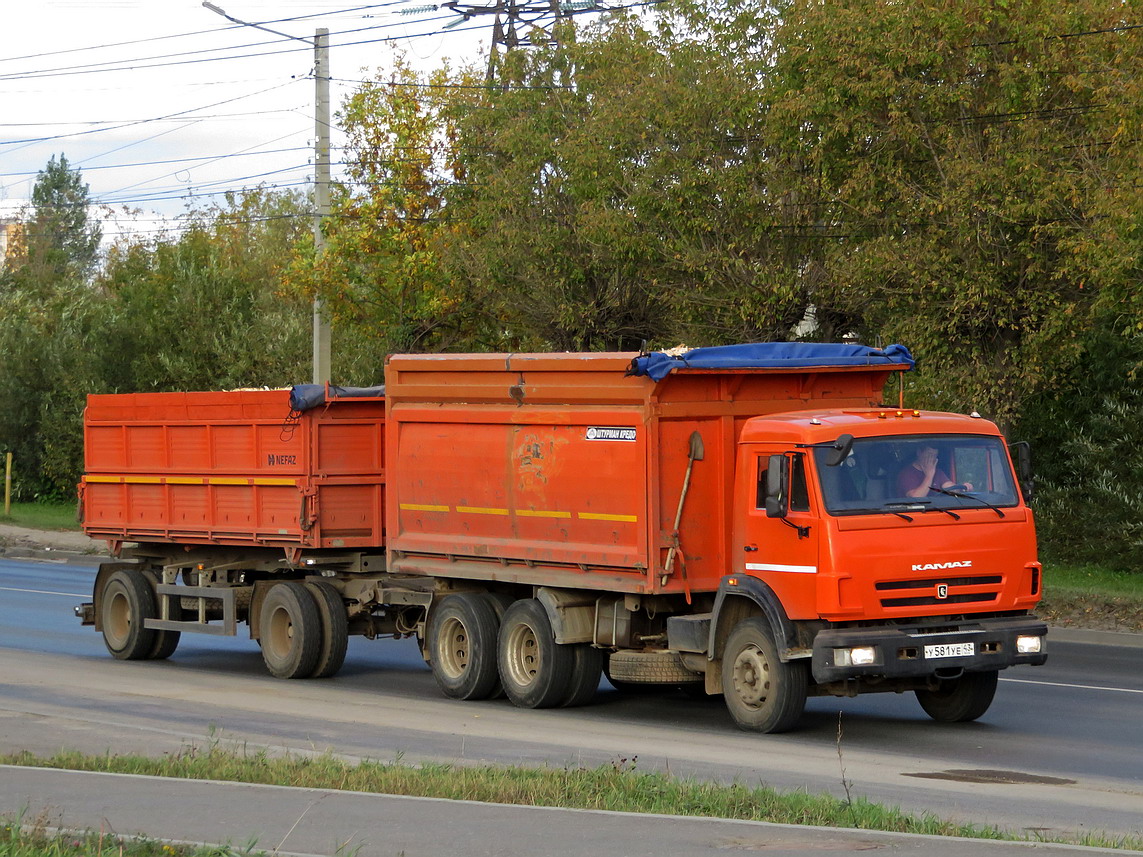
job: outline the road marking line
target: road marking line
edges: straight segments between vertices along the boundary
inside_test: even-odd
[[[1017,683],[1033,685],[1042,685],[1074,689],[1101,690],[1101,691],[1118,692],[1134,694],[1143,694],[1143,690],[1135,689],[1095,686],[1056,682],[1002,678],[1001,677],[1000,681],[1012,683]]]
[[[79,595],[71,593],[26,589],[7,587],[0,587],[0,591],[5,591],[59,596],[77,598],[84,598],[89,596],[87,594]]]

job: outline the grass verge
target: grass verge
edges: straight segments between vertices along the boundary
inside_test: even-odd
[[[1138,633],[1143,632],[1143,573],[1117,571],[1093,565],[1069,565],[1050,562],[1045,563],[1044,578],[1045,582],[1043,599],[1035,612],[1052,625],[1099,630],[1110,630]]]
[[[0,523],[42,530],[68,530],[77,531],[81,528],[76,517],[76,505],[72,503],[11,503],[11,514],[6,517],[3,513],[3,504],[0,502]]]
[[[49,826],[50,819],[45,815],[30,819],[22,815],[0,819],[0,857],[197,857],[255,857],[264,853],[224,846],[193,847],[137,837],[120,837],[101,831],[70,832],[57,830]]]
[[[986,839],[1021,840],[992,826],[956,824],[932,814],[915,815],[857,798],[852,800],[797,792],[781,792],[764,785],[723,785],[673,777],[668,773],[636,771],[636,759],[622,759],[598,768],[540,768],[435,764],[415,765],[369,761],[351,763],[329,754],[312,756],[272,755],[266,752],[230,751],[215,745],[205,748],[190,747],[177,754],[158,757],[123,755],[90,756],[71,751],[44,758],[26,752],[0,757],[2,764],[278,785],[521,805],[704,817]],[[1077,839],[1031,839],[1143,850],[1143,842],[1089,834]]]

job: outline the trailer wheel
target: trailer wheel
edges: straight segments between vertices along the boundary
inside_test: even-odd
[[[151,660],[164,660],[170,657],[176,650],[181,639],[181,632],[172,630],[155,630],[155,639],[153,647],[147,658]],[[160,599],[164,597],[168,598],[168,619],[174,621],[180,621],[182,617],[182,611],[181,598],[177,596],[156,596],[156,607],[155,614],[156,618],[161,618]],[[152,584],[158,585],[159,579],[153,570],[145,572],[145,574]]]
[[[487,699],[499,689],[496,651],[499,622],[492,601],[483,593],[457,593],[444,597],[429,615],[427,634],[432,673],[440,688],[447,697],[465,700]]]
[[[276,677],[289,679],[306,677],[314,673],[321,650],[321,620],[315,600],[303,584],[291,581],[276,583],[270,587],[263,601],[260,618],[261,644],[264,661],[270,673]]]
[[[133,568],[122,568],[112,572],[104,586],[100,603],[102,632],[106,648],[116,658],[122,660],[141,660],[150,658],[156,644],[156,631],[144,627],[144,619],[156,617],[155,596],[150,584],[141,570]]]
[[[334,676],[343,666],[348,644],[348,618],[346,609],[340,594],[336,588],[327,582],[321,581],[306,582],[306,587],[312,595],[318,610],[321,627],[321,639],[317,663],[311,676],[315,678],[324,678]]]
[[[787,731],[795,725],[804,710],[809,685],[808,663],[804,661],[780,662],[769,624],[764,618],[753,617],[741,621],[731,633],[725,647],[722,671],[723,691],[727,707],[737,726],[743,730],[770,733]]]
[[[574,659],[567,694],[564,700],[559,703],[559,707],[579,707],[592,701],[598,689],[603,670],[603,652],[589,644],[572,644]]]
[[[537,599],[523,599],[512,604],[503,617],[498,640],[498,660],[500,676],[507,696],[514,705],[524,708],[545,708],[557,706],[569,696],[575,653],[571,646],[557,644],[545,609]]]
[[[915,690],[919,704],[932,719],[940,722],[965,722],[977,719],[988,710],[996,692],[998,680],[998,671],[964,673],[958,679],[942,680],[936,690]]]

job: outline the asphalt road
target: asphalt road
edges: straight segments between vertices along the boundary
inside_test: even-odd
[[[504,701],[461,703],[442,698],[412,641],[353,639],[344,670],[334,679],[286,682],[269,678],[253,641],[187,635],[168,663],[119,663],[106,654],[99,634],[78,624],[71,607],[89,598],[94,567],[0,560],[0,749],[50,753],[67,747],[92,752],[170,752],[211,740],[365,758],[593,766],[621,762],[682,775],[844,795],[843,777],[853,795],[966,821],[989,822],[1012,828],[1143,834],[1143,647],[1052,640],[1047,666],[1006,671],[993,709],[974,724],[942,725],[928,720],[910,694],[810,700],[803,729],[780,737],[737,732],[719,700],[691,700],[679,694],[624,697],[603,683],[595,705],[575,710],[521,711]]]

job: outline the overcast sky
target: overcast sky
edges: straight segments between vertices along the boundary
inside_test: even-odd
[[[26,0],[4,4],[0,44],[0,215],[26,202],[38,171],[60,152],[81,169],[96,202],[145,209],[132,230],[145,229],[194,205],[210,204],[210,193],[263,183],[280,187],[308,187],[312,174],[314,91],[312,46],[232,23],[203,7],[200,0]],[[364,74],[391,70],[393,47],[402,49],[414,65],[428,70],[448,56],[453,62],[480,61],[489,40],[491,16],[485,15],[442,33],[441,27],[458,19],[450,10],[433,11],[429,0],[397,0],[371,4],[334,0],[216,0],[229,16],[311,40],[317,27],[329,28],[333,111]],[[332,161],[339,161],[336,134]]]

